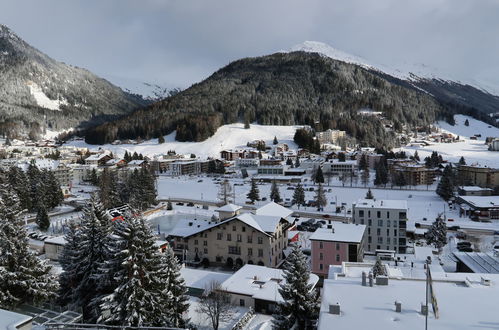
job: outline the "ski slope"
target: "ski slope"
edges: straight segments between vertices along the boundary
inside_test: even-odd
[[[484,166],[499,168],[499,151],[489,151],[485,141],[486,137],[499,137],[499,128],[492,126],[468,116],[462,115],[455,115],[455,120],[456,124],[452,126],[445,122],[440,121],[436,125],[444,132],[448,132],[459,136],[464,141],[453,143],[435,143],[429,146],[413,147],[415,146],[407,146],[399,149],[412,154],[417,150],[421,159],[430,155],[434,151],[438,152],[445,159],[456,162],[463,156],[468,164],[478,164]],[[482,134],[477,140],[471,140],[470,137],[476,134]],[[464,125],[466,118],[469,122],[469,126]]]
[[[192,153],[201,158],[214,157],[219,157],[222,150],[241,147],[245,147],[247,143],[256,140],[264,140],[267,145],[271,145],[275,135],[280,143],[287,143],[290,148],[298,148],[293,140],[296,129],[303,126],[271,126],[252,124],[250,129],[245,129],[243,124],[236,123],[222,126],[217,130],[215,134],[206,140],[201,142],[181,142],[175,141],[175,132],[165,136],[165,143],[158,145],[158,139],[151,139],[139,144],[128,144],[114,145],[108,144],[100,146],[87,144],[83,141],[69,141],[68,145],[93,149],[100,147],[113,152],[113,154],[122,156],[127,151],[141,153],[146,156],[152,157],[156,155],[165,154],[170,150],[175,150],[177,154],[190,154]]]

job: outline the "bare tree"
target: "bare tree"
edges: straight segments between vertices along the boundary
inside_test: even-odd
[[[234,307],[231,303],[230,294],[224,291],[219,282],[213,281],[207,285],[204,293],[199,300],[199,304],[196,310],[199,313],[205,314],[207,319],[211,320],[212,327],[214,330],[218,330],[220,323],[230,320],[234,312]]]

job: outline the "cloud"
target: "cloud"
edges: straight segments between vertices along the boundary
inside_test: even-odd
[[[423,63],[462,78],[499,77],[499,44],[496,39],[499,34],[499,2],[494,0],[471,1],[463,0],[353,0],[347,1],[333,0],[287,0],[283,1],[257,0],[248,1],[218,0],[211,1],[195,0],[172,1],[166,0],[75,0],[71,1],[53,0],[18,0],[0,3],[0,22],[9,26],[25,40],[56,59],[86,68],[104,77],[118,77],[185,87],[204,78],[225,64],[242,57],[263,55],[289,48],[306,40],[322,41],[340,49],[380,63],[397,66],[404,62]]]

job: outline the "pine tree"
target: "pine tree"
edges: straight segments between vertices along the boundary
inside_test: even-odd
[[[247,198],[253,203],[260,200],[259,191],[258,186],[257,188],[256,182],[257,181],[253,180],[251,182],[251,187],[249,193],[247,194]]]
[[[277,312],[274,316],[273,324],[273,328],[278,329],[305,329],[312,328],[313,322],[317,319],[319,310],[319,303],[314,292],[311,284],[308,284],[310,276],[310,272],[306,258],[300,248],[295,245],[292,250],[285,263],[283,276],[284,280],[280,285],[279,292],[283,299],[284,303],[279,303]]]
[[[40,205],[38,208],[36,218],[36,222],[41,231],[46,231],[50,226],[50,221],[48,216],[47,211],[44,205]]]
[[[287,166],[289,166],[293,167],[293,162],[291,158],[287,158],[286,163]]]
[[[363,171],[368,170],[369,167],[368,166],[367,158],[366,154],[362,154],[362,155],[359,161],[359,170]]]
[[[247,116],[245,112],[244,121],[244,128],[246,129],[250,129],[250,120],[248,114]]]
[[[106,324],[132,327],[162,325],[168,324],[168,314],[162,305],[165,299],[172,298],[168,293],[167,284],[163,280],[164,271],[167,267],[164,263],[156,246],[153,234],[143,218],[127,214],[124,221],[116,223],[114,233],[117,243],[112,260],[108,265],[120,265],[114,273],[116,287],[112,293],[100,299],[100,316],[98,321]]]
[[[345,153],[341,152],[339,153],[338,154],[338,161],[340,162],[344,162],[346,161],[346,157]]]
[[[379,275],[386,275],[385,267],[384,266],[380,259],[377,259],[371,271],[373,275],[374,279],[375,278]]]
[[[361,181],[365,188],[369,182],[370,174],[370,173],[369,169],[365,169],[367,170],[362,171],[361,176]]]
[[[298,156],[297,155],[295,162],[295,168],[301,167],[300,166],[300,161]]]
[[[292,203],[294,205],[298,205],[298,207],[303,206],[305,203],[305,194],[303,186],[299,182],[295,189],[293,194]]]
[[[462,155],[459,161],[459,165],[466,165],[466,162],[463,156]]]
[[[374,182],[375,185],[386,185],[388,182],[388,174],[387,170],[383,161],[378,161],[376,165],[376,170]]]
[[[63,271],[59,276],[59,280],[58,303],[63,306],[71,304],[77,299],[73,296],[76,285],[81,281],[81,274],[78,273],[78,268],[79,264],[73,262],[78,259],[78,251],[80,244],[80,234],[78,228],[74,223],[71,222],[65,235],[65,240],[66,242],[59,258],[59,262]]]
[[[426,238],[427,244],[433,244],[437,249],[441,250],[443,246],[447,245],[447,227],[443,218],[439,215],[428,230],[426,234]]]
[[[232,187],[229,182],[228,180],[224,180],[220,185],[218,193],[218,199],[224,203],[224,205],[225,205],[231,202],[230,196],[231,196],[232,191]]]
[[[160,135],[158,138],[158,144],[162,144],[165,143],[165,139],[163,135]]]
[[[188,291],[184,280],[181,275],[180,271],[182,267],[178,260],[175,256],[171,248],[168,248],[162,255],[161,253],[162,263],[164,266],[162,279],[167,285],[161,293],[162,306],[165,307],[168,320],[166,325],[176,328],[184,328],[187,326],[188,320],[184,319],[183,314],[187,312],[189,307],[187,292]],[[161,325],[161,316],[159,322]]]
[[[271,188],[270,199],[276,203],[280,203],[282,201],[278,187],[275,180],[273,180],[272,183]]]
[[[452,168],[450,165],[449,165],[444,168],[443,174],[439,183],[436,190],[436,193],[440,196],[446,201],[450,199],[450,198],[454,196],[454,176]]]
[[[400,172],[395,174],[395,184],[398,186],[403,187],[401,186],[406,186],[407,184],[405,177],[403,173]]]
[[[324,190],[321,183],[320,182],[316,191],[315,201],[317,208],[318,212],[319,211],[323,210],[326,205],[327,205],[327,201]]]
[[[464,123],[465,126],[469,126],[470,124],[469,125],[469,121],[467,118]]]
[[[50,274],[50,266],[36,257],[29,249],[26,231],[22,222],[19,217],[20,212],[19,205],[19,201],[14,191],[3,183],[0,187],[0,303],[0,307],[9,309],[24,303],[40,303],[53,298],[57,289],[57,282],[54,277]]]
[[[366,194],[365,200],[366,199],[374,199],[374,196],[370,188],[369,188]]]
[[[273,140],[273,144],[276,145],[278,144],[278,141],[276,135]]]
[[[316,171],[314,181],[317,183],[324,183],[324,177],[323,172],[321,167],[319,166]]]
[[[413,156],[413,159],[418,162],[420,161],[420,158],[417,150],[416,150]]]

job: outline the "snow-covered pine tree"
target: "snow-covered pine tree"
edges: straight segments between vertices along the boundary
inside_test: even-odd
[[[279,144],[278,143],[277,137],[275,136],[274,135],[273,144],[275,145]]]
[[[11,166],[7,174],[7,179],[9,184],[12,189],[14,189],[19,199],[19,204],[21,209],[31,210],[32,208],[31,203],[29,186],[27,183],[29,182],[26,174],[17,166]]]
[[[295,162],[294,167],[297,168],[300,166],[300,161],[298,156],[297,155]]]
[[[466,165],[466,162],[464,156],[461,156],[460,160],[459,161],[459,165]]]
[[[256,182],[257,181],[253,180],[251,182],[251,187],[249,193],[248,192],[247,197],[251,202],[255,203],[253,202],[260,200],[259,191],[258,186],[257,188]]]
[[[114,276],[116,287],[113,292],[100,300],[100,316],[98,321],[109,325],[132,326],[147,326],[164,325],[168,323],[168,313],[163,310],[162,299],[167,291],[161,275],[166,266],[163,262],[150,229],[143,218],[127,214],[123,222],[118,222],[114,228],[114,238],[118,243],[113,255],[113,260],[108,261],[110,265],[119,265],[119,268],[115,271]]]
[[[42,203],[38,208],[36,218],[36,223],[38,226],[40,230],[45,231],[50,227],[50,222],[48,214],[46,209],[44,205]]]
[[[386,186],[388,182],[388,172],[385,165],[384,161],[381,160],[376,163],[375,175],[374,184],[377,185],[382,185]]]
[[[321,183],[320,182],[316,191],[315,201],[317,208],[318,211],[321,211],[327,205],[327,201],[324,190]]]
[[[321,184],[319,183],[324,183],[324,177],[323,172],[321,167],[319,166],[315,174],[314,180],[315,182]]]
[[[271,201],[272,201],[276,203],[280,203],[282,200],[280,196],[280,193],[277,184],[275,180],[272,181],[270,196]]]
[[[293,194],[292,203],[294,205],[298,205],[298,207],[305,204],[305,194],[303,186],[301,184],[299,182],[295,189]]]
[[[167,325],[176,328],[184,328],[188,324],[189,320],[184,317],[187,312],[189,307],[186,284],[180,273],[181,266],[170,247],[165,252],[161,254],[162,262],[165,267],[163,270],[163,280],[167,285],[161,293],[162,306],[164,307],[167,313],[168,317]],[[163,320],[163,316],[161,316],[161,320]]]
[[[447,201],[448,200],[452,197],[454,196],[454,176],[452,168],[450,165],[447,165],[444,170],[440,181],[437,187],[436,192],[437,194]]]
[[[447,245],[447,228],[444,219],[439,215],[428,230],[426,234],[426,240],[427,244],[433,244],[437,249],[441,250],[443,246]]]
[[[369,188],[366,194],[365,200],[366,199],[374,199],[373,193],[372,192],[370,188]]]
[[[39,259],[32,253],[29,250],[26,230],[22,221],[19,217],[20,211],[18,198],[14,191],[5,184],[0,184],[0,308],[10,308],[25,303],[39,303],[53,298],[57,289],[57,281],[50,273],[51,267]]]
[[[420,161],[420,158],[417,150],[416,150],[413,156],[413,159],[418,162]]]
[[[81,280],[78,271],[79,264],[75,262],[78,258],[78,252],[80,244],[79,240],[80,234],[77,225],[71,222],[65,235],[65,240],[66,242],[59,258],[59,262],[63,271],[59,276],[59,280],[58,303],[63,306],[70,305],[76,300],[74,296],[74,289]]]
[[[297,329],[306,329],[312,327],[313,322],[318,318],[319,303],[313,290],[312,285],[308,283],[310,278],[310,271],[308,267],[306,258],[298,246],[295,245],[292,250],[285,263],[283,276],[284,280],[280,285],[279,292],[282,297],[284,302],[278,305],[278,312],[274,315],[273,326],[274,329],[290,329],[294,327]]]
[[[380,259],[377,259],[371,271],[373,275],[374,279],[375,278],[379,275],[386,275],[385,267],[384,266]]]
[[[43,202],[47,209],[51,209],[61,204],[64,199],[60,184],[55,176],[53,172],[46,169],[41,171],[41,178],[42,176],[41,182],[44,186],[45,195],[44,196],[44,202]]]

